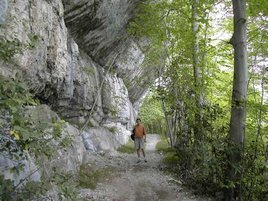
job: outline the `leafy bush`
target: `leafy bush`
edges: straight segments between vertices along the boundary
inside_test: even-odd
[[[1,59],[6,62],[10,61],[12,57],[16,54],[21,53],[26,49],[32,49],[36,47],[38,42],[38,36],[33,34],[28,34],[28,42],[24,44],[25,43],[20,42],[17,38],[11,39],[4,38],[0,38],[0,59]]]
[[[35,160],[40,167],[46,167],[45,163],[55,155],[59,150],[68,147],[71,143],[73,139],[69,136],[62,136],[62,130],[65,125],[65,121],[60,119],[55,115],[51,115],[51,120],[44,114],[45,108],[38,106],[39,102],[38,100],[34,99],[33,95],[29,92],[28,88],[19,75],[16,75],[15,78],[8,79],[2,78],[0,80],[0,109],[1,113],[0,118],[0,130],[1,134],[0,138],[1,150],[1,154],[5,157],[11,160],[18,161],[14,167],[10,167],[10,171],[17,171],[18,173],[24,169],[24,164],[20,163],[21,159],[26,159],[27,155],[23,154],[26,150],[30,155],[34,156]],[[52,187],[49,180],[44,179],[40,182],[35,183],[27,181],[31,174],[29,176],[20,181],[19,185],[13,187],[13,182],[6,180],[1,176],[0,182],[6,187],[0,188],[0,197],[4,200],[23,200],[33,198],[34,196],[43,194]],[[55,180],[61,189],[61,193],[66,193],[65,197],[68,196],[69,190],[66,190],[69,177],[62,177],[63,173],[59,173],[56,175],[62,175]]]
[[[5,61],[9,61],[14,55],[21,52],[23,48],[23,46],[21,42],[17,39],[10,40],[4,39],[0,39],[0,58]]]

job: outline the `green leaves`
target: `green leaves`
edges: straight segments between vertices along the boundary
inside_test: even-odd
[[[139,113],[139,117],[140,117],[147,128],[148,132],[152,133],[156,132],[157,133],[161,132],[161,128],[158,126],[156,125],[162,125],[160,126],[165,127],[165,124],[163,120],[164,119],[164,115],[162,110],[160,101],[154,98],[152,93],[148,96],[147,96],[143,104]]]
[[[33,34],[28,34],[28,40],[25,44],[20,41],[19,39],[15,38],[13,39],[9,39],[7,36],[6,38],[0,37],[0,60],[2,60],[6,62],[10,61],[14,55],[24,52],[22,51],[28,49],[33,49],[37,46],[39,39],[38,41],[38,36]]]
[[[3,200],[12,200],[12,194],[11,194],[14,188],[13,185],[12,181],[10,179],[6,180],[4,179],[4,175],[0,174],[0,199]]]
[[[35,162],[41,166],[58,153],[58,150],[65,149],[70,146],[73,140],[69,134],[64,134],[63,132],[66,123],[64,120],[60,120],[55,114],[38,105],[38,101],[34,99],[27,86],[22,80],[20,76],[16,74],[15,78],[7,79],[4,78],[0,79],[0,111],[6,113],[6,115],[1,116],[1,129],[8,131],[2,134],[0,139],[1,151],[2,154],[11,160],[20,161],[22,157],[25,157],[25,151],[35,158]],[[3,180],[2,182],[9,188],[0,189],[0,197],[9,199],[8,195],[13,194],[24,199],[28,199],[36,193],[42,193],[40,189],[46,183],[39,182],[41,183],[36,184],[36,188],[33,188],[28,182],[25,188],[19,190],[14,188],[13,183],[9,184],[9,180]],[[23,164],[17,162],[14,167],[10,167],[10,171],[18,171],[18,173],[23,170]],[[68,197],[69,190],[65,191],[68,187],[62,185],[63,189],[62,190]]]
[[[236,152],[228,148],[226,138],[228,134],[229,127],[233,78],[234,54],[233,48],[229,43],[233,30],[232,10],[230,1],[226,2],[210,0],[188,1],[184,0],[168,1],[148,1],[142,2],[137,10],[136,17],[131,25],[131,33],[137,37],[145,37],[149,39],[150,45],[147,52],[146,65],[152,63],[158,65],[158,72],[159,78],[151,94],[146,99],[140,111],[141,118],[151,130],[167,133],[167,127],[164,114],[176,122],[177,129],[172,130],[172,135],[176,136],[179,156],[184,159],[178,163],[185,167],[190,167],[194,172],[191,179],[196,179],[195,183],[203,183],[207,191],[214,193],[224,188],[231,188],[238,183],[225,180],[224,176],[228,163],[227,155]],[[249,0],[248,5],[248,17],[247,21],[249,64],[251,72],[248,89],[246,137],[247,141],[244,151],[246,162],[239,166],[229,163],[235,170],[244,171],[243,186],[245,199],[258,200],[264,194],[262,186],[264,177],[263,166],[265,155],[263,150],[268,140],[268,126],[266,126],[268,122],[266,93],[267,89],[267,78],[266,73],[268,53],[268,34],[267,30],[268,18],[268,0]],[[199,50],[197,55],[200,60],[200,75],[201,90],[195,87],[195,79],[193,69],[193,42],[198,42]],[[197,148],[196,137],[193,131],[199,126],[204,126],[205,130],[201,148]],[[196,33],[198,37],[196,41],[192,29],[193,21],[192,8],[194,2],[197,7],[197,16],[196,21],[199,25]],[[201,109],[196,103],[196,96],[203,89],[203,104]],[[202,111],[202,125],[195,123],[197,111]],[[161,100],[166,111],[162,112]],[[164,127],[163,131],[159,128],[159,124]],[[203,156],[205,162],[199,163]],[[240,106],[242,103],[235,103]]]
[[[10,40],[1,38],[0,41],[0,59],[5,61],[9,61],[14,55],[21,52],[23,48],[23,46],[21,42],[17,39]]]
[[[252,16],[268,16],[268,1],[266,0],[249,0],[249,14]]]

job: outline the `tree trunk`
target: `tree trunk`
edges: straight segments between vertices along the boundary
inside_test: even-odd
[[[204,133],[203,124],[203,116],[202,112],[203,97],[202,80],[200,66],[200,56],[199,39],[198,34],[199,28],[198,15],[198,11],[197,9],[199,4],[199,0],[192,0],[192,30],[194,39],[193,48],[193,65],[194,77],[195,91],[196,107],[195,118],[194,135],[195,139],[194,150],[196,150],[196,154],[200,154],[201,160],[200,162],[203,163],[204,156],[203,151],[204,153],[203,146]]]
[[[163,99],[164,98],[161,98],[161,102],[162,110],[164,114],[166,125],[166,132],[165,132],[167,140],[171,147],[173,147],[173,142],[171,137],[172,133],[172,128],[168,117],[168,113],[166,109],[165,102]],[[160,67],[157,72],[158,73],[158,77],[160,78],[161,74],[162,76],[163,71],[164,70]],[[158,86],[160,89],[161,84],[161,80],[159,78],[158,82]]]
[[[229,156],[229,168],[227,171],[227,177],[229,181],[233,184],[226,192],[225,197],[227,201],[237,200],[241,200],[241,184],[240,186],[241,174],[242,169],[241,166],[243,148],[245,137],[246,108],[247,94],[248,71],[247,60],[247,50],[246,23],[246,5],[245,0],[232,0],[233,5],[234,23],[234,32],[231,41],[230,41],[234,48],[234,76],[233,81],[232,104],[229,135],[230,141],[230,147],[231,153]]]

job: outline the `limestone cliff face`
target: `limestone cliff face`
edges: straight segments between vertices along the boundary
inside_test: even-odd
[[[126,28],[133,15],[133,10],[138,1],[134,0],[58,0],[33,0],[29,1],[10,1],[6,15],[5,23],[0,28],[0,38],[17,39],[23,44],[31,43],[33,38],[38,39],[32,48],[26,48],[21,52],[15,55],[9,63],[1,62],[1,74],[5,76],[12,76],[16,72],[21,72],[29,84],[33,93],[44,103],[49,105],[62,117],[71,122],[83,124],[89,117],[91,125],[98,126],[113,122],[119,122],[127,128],[131,128],[141,98],[147,89],[147,84],[153,80],[152,72],[145,68],[141,68],[145,55],[139,46],[144,42],[134,40],[128,36]]]
[[[0,40],[17,40],[21,46],[20,50],[8,61],[0,61],[0,75],[6,77],[13,77],[16,73],[20,73],[28,84],[32,93],[44,104],[49,106],[41,106],[42,110],[35,108],[33,110],[41,111],[40,116],[44,113],[58,115],[67,121],[64,133],[70,135],[75,140],[71,148],[64,153],[65,157],[61,157],[60,150],[57,162],[63,166],[67,165],[69,169],[76,169],[83,160],[88,151],[113,150],[121,144],[127,142],[130,134],[129,130],[133,125],[141,99],[145,93],[149,84],[154,80],[153,71],[149,68],[142,67],[145,58],[145,54],[140,47],[144,46],[145,42],[141,40],[135,40],[128,35],[126,29],[133,16],[133,11],[139,0],[26,0],[22,1],[9,1],[8,7],[1,8],[0,18]],[[21,176],[9,175],[6,163],[11,166],[15,163],[9,159],[0,157],[0,169],[6,173],[6,178],[10,178],[17,183],[35,167],[31,160],[22,162],[28,167]],[[73,125],[83,125],[89,120],[88,127],[82,131]],[[39,179],[38,173],[33,180]]]

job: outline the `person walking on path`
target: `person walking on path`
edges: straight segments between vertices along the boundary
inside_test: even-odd
[[[134,139],[135,147],[136,151],[137,149],[138,161],[137,160],[138,164],[141,160],[140,159],[140,150],[142,153],[144,158],[144,162],[147,162],[144,148],[144,144],[146,141],[146,133],[144,125],[141,123],[141,119],[137,117],[136,124],[134,127],[133,132],[135,136],[135,141]]]

